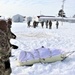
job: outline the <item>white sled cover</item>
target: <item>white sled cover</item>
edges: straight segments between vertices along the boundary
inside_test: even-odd
[[[63,60],[63,57],[67,56],[64,54],[63,53],[60,49],[51,49],[43,47],[42,47],[40,48],[39,48],[29,52],[23,51],[21,51],[19,55],[18,60],[19,65],[32,65],[32,64],[41,62],[42,63],[52,62],[56,61]]]

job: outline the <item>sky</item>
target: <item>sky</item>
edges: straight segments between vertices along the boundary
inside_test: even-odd
[[[62,0],[0,0],[0,15],[3,16],[7,16],[11,17],[17,14],[20,14],[24,16],[33,16],[42,15],[57,16],[59,10],[61,9],[62,5]],[[66,14],[66,16],[71,17],[75,14],[75,0],[65,0],[64,5],[64,10]]]

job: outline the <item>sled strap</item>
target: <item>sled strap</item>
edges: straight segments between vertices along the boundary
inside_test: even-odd
[[[50,49],[48,47],[48,49],[50,53],[50,57],[52,57],[52,53]]]
[[[34,60],[34,55],[30,52],[29,52],[31,55]]]
[[[15,40],[17,41],[23,45],[26,46],[26,44],[25,44],[21,41],[17,39]]]
[[[41,61],[40,54],[39,50],[37,49],[36,49],[38,53],[39,58],[39,62],[42,63]]]

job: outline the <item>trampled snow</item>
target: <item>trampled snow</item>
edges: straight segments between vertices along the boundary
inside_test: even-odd
[[[62,24],[60,21],[59,26],[58,30],[57,28],[56,30],[56,26],[54,21],[53,24],[52,29],[47,29],[44,25],[44,27],[43,29],[39,23],[39,26],[36,28],[31,27],[29,28],[27,27],[27,23],[26,22],[22,23],[13,23],[12,26],[12,32],[16,34],[17,36],[18,37],[14,40],[13,38],[11,41],[11,43],[15,44],[19,46],[19,48],[15,50],[13,48],[12,51],[12,55],[13,55],[15,56],[10,58],[12,71],[11,75],[75,75],[75,53],[73,54],[63,61],[59,61],[52,63],[36,63],[32,66],[17,66],[16,60],[16,56],[17,58],[21,50],[26,51],[30,51],[40,47],[43,46],[53,49],[53,48],[60,49],[63,51],[67,52],[70,51],[75,51],[75,23],[68,23],[64,22],[62,26]]]

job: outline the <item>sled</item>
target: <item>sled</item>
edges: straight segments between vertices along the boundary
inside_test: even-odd
[[[51,49],[43,47],[36,49],[30,52],[22,51],[20,53],[18,59],[17,57],[17,62],[18,66],[27,66],[32,65],[36,63],[52,63],[57,61],[61,61],[68,57],[70,55],[74,52],[75,52],[75,51],[69,52],[63,52],[62,50],[58,49]]]

